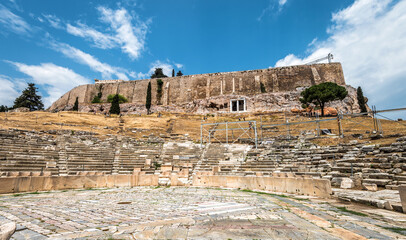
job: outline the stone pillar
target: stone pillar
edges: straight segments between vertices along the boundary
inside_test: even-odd
[[[279,85],[278,81],[277,74],[273,73],[275,74],[272,74],[273,88],[273,92],[279,92]]]
[[[220,95],[223,95],[223,80],[220,80]]]
[[[239,78],[239,90],[241,93],[242,89],[242,85],[243,87],[242,82],[242,78]]]
[[[168,81],[165,86],[164,99],[164,105],[169,105],[169,96],[170,88],[169,90],[170,86],[170,82]]]
[[[255,90],[254,90],[256,93],[261,92],[260,87],[260,76],[255,76]]]
[[[235,80],[236,79],[232,78],[232,92],[234,95],[235,91]]]
[[[210,96],[210,85],[211,81],[209,77],[206,81],[206,98],[209,98]]]
[[[314,81],[316,85],[320,83],[321,82],[321,78],[316,68],[315,67],[311,67],[312,72]]]

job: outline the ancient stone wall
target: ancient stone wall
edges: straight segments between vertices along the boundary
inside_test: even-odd
[[[164,106],[181,105],[200,100],[227,96],[222,100],[228,105],[229,99],[241,97],[252,97],[263,94],[261,90],[261,84],[265,89],[266,93],[275,93],[297,91],[298,88],[308,87],[323,82],[334,82],[341,85],[345,85],[342,68],[340,63],[332,63],[328,64],[323,64],[305,65],[245,71],[206,74],[192,75],[176,77],[163,78],[162,94],[161,99],[157,99],[157,79],[153,79],[107,83],[98,82],[98,84],[93,84],[78,86],[62,96],[60,99],[53,103],[49,110],[53,111],[66,109],[67,106],[73,106],[77,96],[81,105],[90,104],[93,98],[100,92],[102,93],[102,101],[106,102],[108,94],[122,94],[133,104],[145,105],[148,82],[151,82],[152,92],[152,102],[154,106],[160,103]],[[255,98],[250,100],[255,102]],[[251,107],[247,110],[251,111]]]

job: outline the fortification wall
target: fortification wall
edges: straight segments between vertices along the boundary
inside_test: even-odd
[[[151,82],[152,92],[152,103],[156,104],[160,103],[165,106],[186,104],[193,101],[223,96],[237,96],[251,97],[261,94],[261,84],[264,87],[267,93],[274,93],[295,91],[300,87],[307,87],[324,82],[334,82],[340,85],[345,85],[343,71],[340,63],[304,65],[257,70],[206,74],[192,75],[177,77],[162,78],[163,86],[161,99],[157,99],[157,83],[156,79],[152,79],[109,83],[101,83],[78,86],[65,94],[59,99],[53,103],[49,110],[53,111],[63,109],[67,106],[73,106],[77,96],[80,104],[89,104],[99,91],[102,93],[102,101],[106,102],[108,94],[123,94],[132,104],[145,104],[148,83]]]

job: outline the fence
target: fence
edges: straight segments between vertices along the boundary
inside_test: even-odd
[[[230,143],[243,142],[254,143],[256,147],[258,143],[257,126],[257,121],[240,121],[236,122],[231,122],[211,123],[201,124],[201,146],[204,142],[209,143],[216,142],[229,144]]]
[[[343,137],[347,134],[357,138],[363,138],[365,133],[370,137],[379,137],[384,134],[389,136],[406,135],[406,124],[401,119],[395,120],[383,115],[385,113],[399,111],[406,111],[406,108],[376,110],[376,106],[372,106],[372,110],[364,113],[346,114],[340,113],[336,116],[323,118],[317,115],[309,117],[291,113],[277,114],[269,114],[260,116],[258,130],[256,120],[248,121],[212,123],[201,124],[201,144],[216,142],[222,143],[249,142],[257,144],[261,141],[278,137],[283,137],[288,139],[295,138],[300,135],[304,135],[315,138],[323,136],[334,137]]]

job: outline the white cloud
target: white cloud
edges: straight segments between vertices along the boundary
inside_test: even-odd
[[[101,19],[104,22],[109,24],[111,28],[115,31],[115,38],[120,44],[123,52],[127,53],[131,59],[135,59],[139,58],[141,54],[144,49],[145,41],[146,34],[148,30],[148,23],[140,21],[135,18],[136,26],[132,25],[133,17],[123,8],[117,10],[113,10],[105,7],[97,7],[102,16]]]
[[[279,6],[281,7],[286,4],[287,0],[279,0]]]
[[[183,68],[183,64],[175,63],[173,64],[177,67],[176,68],[180,69]]]
[[[267,6],[262,10],[261,14],[257,19],[257,21],[261,21],[265,15],[272,14],[276,14],[280,13],[283,9],[283,7],[287,2],[287,0],[269,0],[269,2]]]
[[[119,41],[120,40],[116,38],[107,34],[102,33],[84,24],[78,22],[77,26],[74,26],[68,23],[66,29],[68,33],[69,33],[76,36],[82,37],[89,41],[93,41],[96,47],[103,49],[109,49],[117,47]]]
[[[6,28],[15,33],[22,34],[29,34],[31,30],[30,26],[29,25],[25,20],[11,12],[11,11],[1,4],[0,5],[0,24],[1,24]]]
[[[52,63],[43,63],[40,65],[27,65],[22,63],[14,62],[8,62],[17,67],[18,71],[19,71],[31,77],[33,82],[38,85],[39,85],[46,91],[48,95],[43,98],[43,100],[45,107],[49,107],[52,103],[58,99],[65,93],[78,85],[89,84],[90,80],[76,73],[70,69],[64,67],[58,66]]]
[[[59,29],[63,29],[62,22],[59,18],[54,15],[47,14],[43,14],[43,16],[48,22],[52,27]],[[43,20],[37,19],[41,22],[44,22],[40,20]]]
[[[347,83],[355,87],[362,86],[365,95],[370,99],[369,105],[373,104],[383,108],[392,107],[400,107],[406,105],[406,98],[400,96],[406,92],[406,86],[405,82],[406,76],[406,28],[406,0],[397,1],[385,0],[357,0],[350,6],[332,15],[332,25],[328,30],[330,37],[324,41],[319,41],[310,49],[311,53],[303,59],[291,54],[278,61],[275,66],[294,65],[303,63],[317,58],[326,56],[328,52],[332,52],[336,60],[342,63],[345,76]]]
[[[82,64],[89,66],[93,71],[100,72],[103,78],[109,78],[111,79],[114,75],[118,78],[124,80],[129,80],[126,74],[126,70],[116,67],[111,66],[108,64],[100,62],[98,59],[91,55],[73,47],[67,44],[54,42],[51,42],[51,47],[55,50],[60,52],[66,56]]]
[[[0,87],[1,85],[0,92],[0,105],[5,105],[9,107],[11,107],[12,106],[15,99],[19,95],[18,88],[19,90],[18,84],[17,84],[9,77],[4,75],[0,75]]]
[[[149,78],[154,72],[156,67],[157,68],[162,68],[164,74],[171,78],[172,74],[172,70],[174,69],[174,67],[169,61],[165,62],[163,62],[159,60],[156,61],[150,64],[150,69],[147,74]],[[177,65],[181,65],[183,68],[183,65],[178,63],[177,64]]]

